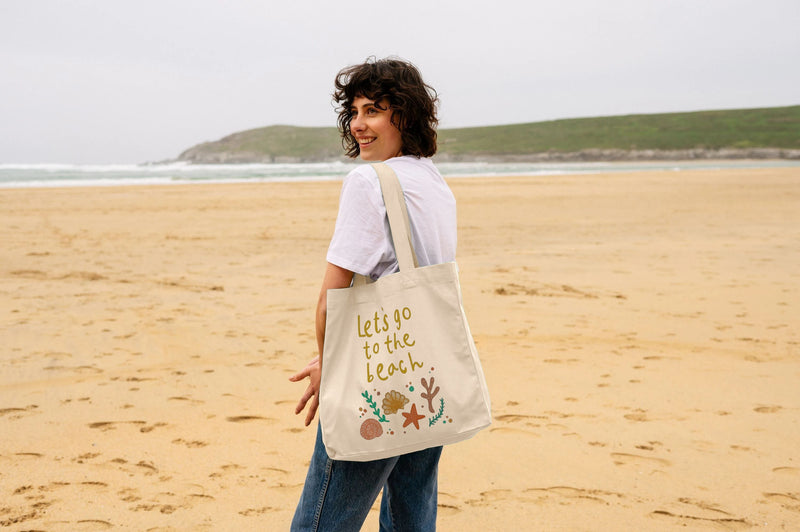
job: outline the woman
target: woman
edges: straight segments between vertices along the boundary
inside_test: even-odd
[[[337,74],[334,97],[340,106],[338,123],[347,155],[367,161],[383,161],[395,171],[403,189],[411,226],[412,241],[420,266],[455,261],[456,235],[455,200],[448,186],[430,159],[436,151],[436,92],[424,83],[415,65],[396,59],[371,60],[345,69]],[[359,531],[378,493],[383,490],[380,518],[380,530],[434,530],[436,521],[438,461],[442,450],[438,447],[387,459],[367,462],[332,461],[327,455],[318,429],[317,440],[303,491],[292,524],[292,530],[320,530]],[[398,270],[380,187],[375,170],[369,165],[361,165],[344,178],[335,230],[327,254],[327,265],[317,306],[316,329],[319,353],[323,352],[325,328],[327,289],[349,287],[355,272],[375,279]],[[319,404],[320,361],[318,357],[289,380],[296,382],[309,378],[310,382],[295,411],[299,413],[308,407],[305,424],[311,424]]]

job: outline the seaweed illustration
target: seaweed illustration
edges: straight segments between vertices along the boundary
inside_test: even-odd
[[[381,415],[380,409],[366,389],[361,395],[364,397],[367,403],[373,410],[373,414],[377,417],[378,421],[383,422],[390,422],[382,413]]]
[[[430,383],[426,382],[426,378],[422,378],[421,382],[426,391],[427,392],[421,393],[421,397],[428,400],[428,406],[430,413],[435,413],[435,410],[433,406],[433,399],[438,393],[440,389],[437,385],[433,390],[435,377],[430,377]]]
[[[429,426],[433,426],[442,416],[444,411],[444,399],[440,397],[440,407],[438,413],[434,416],[430,418],[429,419]]]

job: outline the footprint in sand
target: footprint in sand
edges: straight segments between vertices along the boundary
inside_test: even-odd
[[[577,499],[596,502],[605,505],[610,504],[608,499],[625,499],[624,494],[595,489],[585,489],[567,486],[555,486],[546,488],[527,488],[523,493],[539,493],[547,495],[555,495],[562,499]]]
[[[159,471],[152,462],[141,461],[134,465],[145,471],[145,475],[147,476],[155,474]]]
[[[21,457],[32,458],[42,458],[44,455],[34,452],[23,452],[19,453],[15,453],[15,456]]]
[[[682,497],[677,500],[682,504],[691,506],[707,511],[712,512],[714,516],[718,516],[721,514],[729,517],[734,515],[722,509],[715,503],[696,500],[686,497]]]
[[[117,492],[118,496],[122,502],[127,502],[131,503],[140,501],[141,497],[138,490],[133,488],[125,488]]]
[[[512,433],[519,434],[523,434],[531,436],[539,436],[528,429],[522,426],[536,428],[542,426],[538,423],[535,423],[531,420],[538,419],[548,419],[544,416],[537,416],[518,414],[504,414],[493,417],[496,422],[507,426],[495,426],[490,429],[490,432]]]
[[[657,510],[650,513],[651,517],[664,519],[668,519],[677,525],[690,529],[694,529],[698,527],[700,523],[706,523],[707,525],[718,526],[725,530],[745,530],[751,528],[753,525],[744,519],[736,518],[714,518],[683,514],[677,514],[667,511],[661,510]]]
[[[207,446],[208,444],[207,442],[198,440],[188,441],[181,439],[174,439],[171,443],[178,445],[183,445],[189,448],[199,448]]]
[[[171,401],[184,401],[188,402],[192,404],[204,404],[204,401],[182,396],[172,396],[174,397],[170,397],[166,400]]]
[[[8,415],[10,420],[14,420],[19,419],[23,417],[28,414],[33,413],[38,409],[38,405],[29,405],[25,407],[18,407],[4,408],[0,409],[0,418]]]
[[[515,492],[508,489],[495,489],[486,491],[480,493],[480,499],[478,500],[473,499],[465,501],[467,506],[473,507],[476,506],[483,506],[492,505],[497,502],[512,500],[515,498]]]
[[[535,417],[530,415],[512,414],[505,414],[503,415],[495,416],[494,419],[496,421],[512,423],[534,418]]]
[[[240,416],[231,416],[226,418],[227,421],[239,423],[243,422],[258,421],[262,421],[275,422],[276,420],[272,418],[260,416],[246,415]]]
[[[100,488],[104,487],[108,487],[108,484],[104,482],[100,481],[84,481],[80,483],[81,484],[79,485],[96,487]]]
[[[85,453],[70,460],[73,462],[81,464],[85,463],[85,461],[91,460],[101,455],[100,453]]]
[[[771,502],[777,503],[778,504],[785,509],[795,512],[800,512],[800,493],[763,493],[764,497]]]
[[[103,431],[115,430],[118,425],[132,424],[133,425],[146,425],[146,421],[103,421],[99,422],[90,423],[87,427],[94,429],[99,429]]]
[[[177,509],[175,506],[167,504],[140,504],[135,507],[131,510],[136,512],[141,511],[158,511],[163,514],[170,514],[174,513]]]
[[[624,415],[624,418],[633,421],[639,422],[643,422],[652,421],[652,418],[648,417],[647,412],[645,411],[636,411],[638,412],[631,413]]]
[[[160,422],[156,423],[152,424],[154,425],[145,426],[140,428],[140,432],[144,433],[148,433],[153,431],[154,429],[163,427],[168,426],[168,424],[163,422]]]
[[[782,407],[777,405],[765,405],[754,408],[754,411],[758,413],[776,413],[783,409]]]
[[[439,500],[437,506],[440,515],[453,515],[461,511],[460,504],[464,502],[458,497],[446,492],[440,491],[439,494]]]
[[[488,430],[492,433],[501,433],[540,437],[541,436],[531,431],[513,427],[493,427]]]
[[[208,475],[210,479],[211,478],[218,478],[232,474],[238,471],[246,469],[246,467],[236,464],[230,463],[232,464],[226,464],[219,467],[220,471],[214,472]]]
[[[98,374],[105,371],[95,366],[86,365],[76,366],[66,366],[52,365],[43,368],[43,370],[50,371],[69,371],[81,374],[91,373]]]
[[[267,506],[255,509],[251,508],[237,512],[241,515],[245,517],[259,516],[269,512],[278,511],[278,509],[273,507]]]
[[[78,527],[73,530],[91,531],[102,530],[107,530],[112,528],[115,526],[113,524],[107,521],[101,520],[90,519],[88,520],[83,520],[77,521]]]
[[[627,453],[616,453],[610,453],[610,456],[616,465],[621,466],[631,465],[636,466],[660,466],[667,467],[672,465],[670,461],[661,458],[645,456]]]

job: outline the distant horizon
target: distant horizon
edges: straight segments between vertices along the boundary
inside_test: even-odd
[[[286,127],[316,129],[335,129],[337,125],[317,126],[296,125],[283,123],[277,123],[238,130],[223,134],[213,139],[202,140],[184,148],[170,158],[154,159],[140,161],[128,160],[82,161],[65,161],[61,160],[41,161],[6,161],[0,160],[0,166],[29,166],[63,165],[84,166],[147,165],[177,163],[182,163],[176,159],[182,152],[194,146],[208,142],[215,142],[232,135],[244,132],[273,127]],[[622,114],[603,114],[583,116],[570,116],[541,120],[503,123],[457,127],[438,127],[439,131],[524,125],[529,124],[581,119],[674,114],[742,110],[749,110],[798,107],[800,102],[786,105],[775,105],[748,107],[709,108],[671,111],[641,112],[634,112]]]

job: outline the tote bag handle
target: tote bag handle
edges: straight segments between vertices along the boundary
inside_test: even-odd
[[[411,241],[410,222],[402,189],[399,180],[391,167],[384,163],[377,163],[372,165],[378,176],[387,213],[392,239],[401,272],[418,267],[418,260]]]
[[[371,164],[377,173],[389,222],[391,238],[400,270],[405,271],[418,267],[418,260],[411,239],[410,222],[402,188],[396,174],[390,166],[384,163]],[[361,285],[366,283],[366,277],[356,274],[352,285]]]

